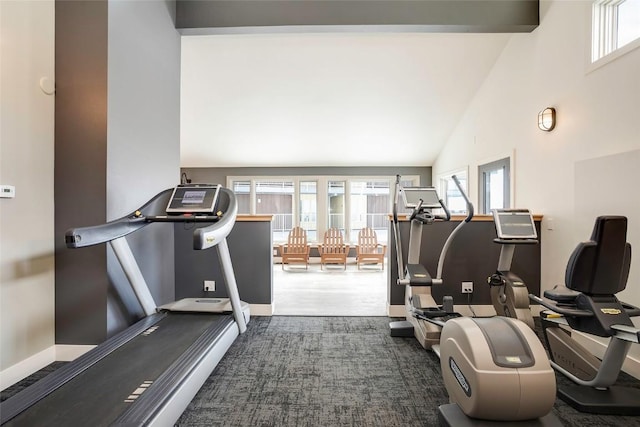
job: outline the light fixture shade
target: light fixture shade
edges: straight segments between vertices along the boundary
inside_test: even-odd
[[[554,129],[556,122],[556,111],[553,107],[548,107],[539,112],[538,117],[538,126],[540,130],[546,131],[550,131]]]

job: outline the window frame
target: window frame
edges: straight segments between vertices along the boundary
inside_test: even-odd
[[[589,62],[588,72],[592,71],[639,47],[640,47],[640,35],[633,40],[621,46],[618,46],[618,6],[625,2],[630,0],[594,0],[591,7],[591,43],[589,55]]]
[[[300,182],[315,181],[317,186],[316,199],[317,238],[316,243],[321,242],[324,234],[328,227],[328,216],[329,212],[328,199],[328,181],[345,181],[345,228],[344,232],[345,241],[353,241],[358,238],[350,235],[351,218],[350,203],[351,181],[388,181],[390,193],[388,211],[392,213],[393,193],[396,176],[374,175],[349,176],[329,175],[313,176],[309,175],[287,176],[282,175],[274,176],[239,176],[226,176],[227,188],[233,188],[234,182],[250,182],[250,215],[256,215],[256,183],[262,181],[285,181],[294,183],[293,217],[291,223],[295,226],[300,224]],[[412,181],[416,186],[420,186],[420,175],[407,175],[402,177],[403,181]],[[280,239],[274,239],[274,243],[283,243]]]
[[[503,208],[511,208],[513,200],[512,194],[513,190],[513,185],[512,178],[513,174],[512,155],[478,165],[478,171],[477,175],[478,183],[478,214],[491,214],[490,209],[487,209],[487,199],[485,191],[486,187],[486,174],[492,171],[496,171],[504,168],[506,176],[503,176]]]

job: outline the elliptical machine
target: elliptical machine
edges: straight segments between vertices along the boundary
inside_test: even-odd
[[[551,302],[531,294],[531,299],[550,310],[541,312],[543,332],[549,351],[552,366],[576,384],[571,386],[560,386],[558,390],[559,397],[577,410],[590,413],[624,415],[640,415],[640,389],[614,385],[621,370],[631,345],[640,343],[640,330],[634,326],[631,317],[640,316],[640,308],[618,300],[615,294],[625,289],[631,262],[631,246],[626,240],[627,218],[622,216],[602,216],[597,218],[589,241],[578,244],[568,262],[565,277],[565,285],[544,292],[544,296]],[[580,332],[610,339],[602,360],[598,359],[572,336],[567,327]]]
[[[400,176],[398,174],[395,185],[395,199],[393,207],[393,222],[398,269],[398,277],[397,284],[405,286],[405,295],[406,321],[390,322],[391,336],[414,336],[425,349],[431,349],[438,354],[441,328],[446,320],[461,316],[453,311],[453,302],[451,297],[444,297],[442,306],[436,303],[431,293],[431,286],[443,285],[442,272],[447,252],[457,233],[472,219],[474,212],[473,206],[467,197],[455,175],[452,178],[465,201],[467,208],[467,216],[450,234],[444,244],[439,257],[436,276],[432,276],[420,262],[420,255],[423,227],[437,221],[449,221],[451,216],[447,206],[439,197],[434,187],[403,187],[400,183]],[[398,212],[398,201],[402,197],[404,209],[411,209],[409,247],[406,266],[403,259]],[[445,214],[434,214],[434,209],[442,209]]]
[[[526,284],[521,278],[511,271],[511,265],[516,246],[538,244],[537,234],[532,216],[528,209],[493,209],[492,212],[496,229],[497,238],[493,241],[501,245],[501,249],[497,271],[486,279],[490,287],[491,300],[497,315],[519,319],[528,325],[531,329],[535,328],[529,305],[529,294]]]
[[[494,421],[508,421],[508,425],[554,427],[563,425],[550,411],[555,401],[555,376],[542,345],[532,329],[521,321],[505,317],[477,318],[462,317],[454,312],[451,297],[444,297],[443,305],[437,305],[431,295],[430,286],[443,284],[442,273],[445,257],[453,238],[473,216],[473,207],[463,191],[457,178],[452,177],[467,204],[468,216],[450,234],[441,251],[436,277],[432,277],[419,262],[422,232],[422,227],[438,220],[449,221],[450,213],[433,188],[401,188],[399,175],[396,182],[396,202],[394,206],[394,228],[399,277],[398,284],[405,285],[405,304],[407,311],[407,321],[391,322],[391,333],[395,336],[407,336],[402,333],[411,330],[423,347],[429,348],[440,357],[443,379],[452,403],[440,406],[437,411],[441,426],[495,426]],[[406,270],[403,262],[397,213],[397,201],[401,194],[405,207],[412,208],[409,250]],[[432,214],[432,209],[443,208],[445,215]]]

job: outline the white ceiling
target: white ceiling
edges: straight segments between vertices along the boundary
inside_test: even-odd
[[[182,36],[181,139],[181,167],[308,166],[429,166],[434,162],[441,148],[508,41],[510,34],[401,34],[397,33],[375,34],[346,33],[342,34],[267,34]]]

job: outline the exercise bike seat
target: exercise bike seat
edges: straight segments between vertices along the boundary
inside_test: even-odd
[[[565,286],[561,285],[556,285],[553,289],[544,291],[544,297],[562,304],[575,304],[575,300],[581,293],[570,289]]]

